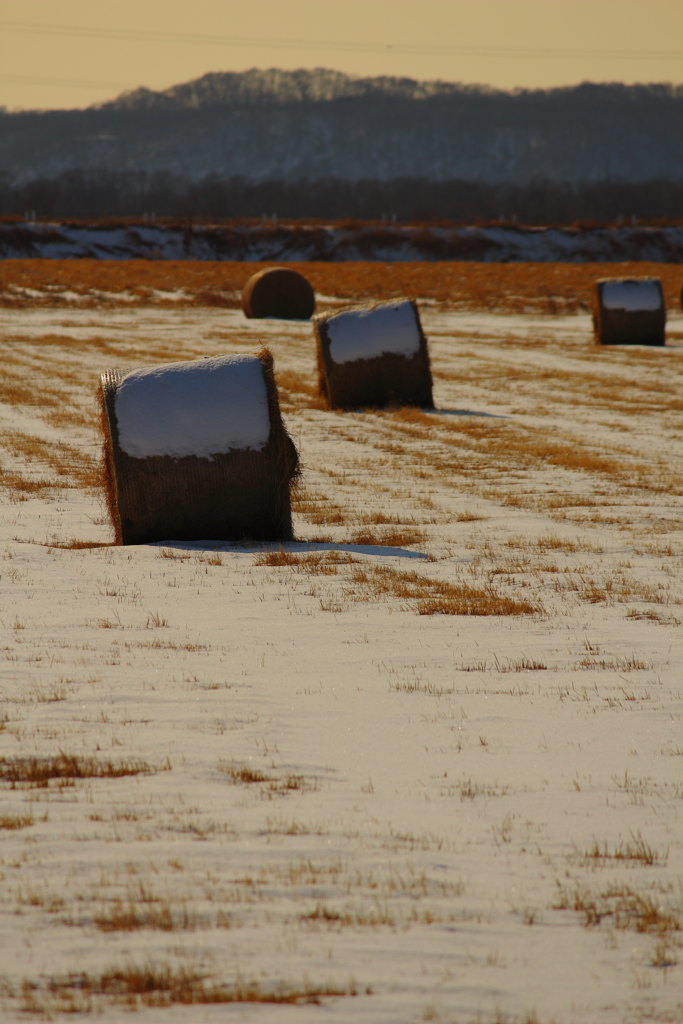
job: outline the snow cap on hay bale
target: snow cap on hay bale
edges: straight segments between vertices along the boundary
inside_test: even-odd
[[[107,501],[118,544],[135,544],[166,540],[292,540],[290,487],[298,472],[298,454],[282,422],[270,351],[264,348],[257,356],[235,355],[163,365],[127,373],[112,370],[101,375],[99,394],[101,402]]]
[[[632,344],[660,346],[665,344],[666,309],[661,282],[656,278],[597,279],[593,294],[593,319],[595,342],[602,345],[619,344]]]
[[[413,405],[425,408],[433,408],[432,381],[427,343],[421,325],[416,303],[409,299],[355,306],[337,313],[321,314],[313,319],[317,343],[318,381],[319,392],[328,408],[347,409],[393,405]]]
[[[312,317],[315,307],[315,295],[312,287],[306,278],[298,272],[285,267],[270,267],[262,270],[253,275],[244,286],[241,299],[243,312],[247,318],[273,318],[303,320],[308,320]]]

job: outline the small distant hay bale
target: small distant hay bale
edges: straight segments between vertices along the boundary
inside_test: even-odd
[[[596,281],[593,296],[593,320],[595,343],[602,345],[629,344],[660,346],[665,344],[666,309],[661,281],[656,278],[622,278],[618,279],[601,279]]]
[[[117,544],[136,544],[172,540],[285,541],[293,539],[290,491],[298,472],[298,453],[282,422],[270,351],[264,348],[257,356],[235,355],[163,365],[126,373],[108,370],[100,379],[106,497]]]
[[[273,318],[299,320],[309,320],[315,311],[315,293],[309,281],[300,273],[291,269],[282,267],[270,267],[257,272],[247,282],[243,289],[241,299],[243,312],[247,318]]]
[[[322,314],[313,319],[317,343],[318,379],[319,393],[328,408],[341,409],[410,405],[433,409],[432,380],[427,343],[423,332],[416,303],[408,298],[394,301],[349,307],[341,312]]]

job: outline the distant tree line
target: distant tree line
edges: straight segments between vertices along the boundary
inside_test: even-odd
[[[487,183],[461,180],[434,181],[420,178],[399,178],[387,181],[369,180],[351,181],[333,178],[294,181],[274,180],[256,182],[243,177],[222,178],[214,174],[194,182],[170,172],[147,173],[73,169],[50,178],[36,178],[23,184],[11,184],[0,176],[0,215],[22,217],[28,212],[40,219],[94,219],[149,216],[214,221],[244,218],[319,219],[399,220],[403,222],[427,222],[446,221],[460,223],[501,220],[530,224],[568,224],[579,221],[613,222],[635,218],[642,221],[683,219],[683,180],[657,180],[635,183],[613,180],[585,183],[532,180],[524,184]]]

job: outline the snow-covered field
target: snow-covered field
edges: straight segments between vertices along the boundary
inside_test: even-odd
[[[683,319],[670,315],[665,349],[593,348],[589,316],[554,317],[461,313],[423,302],[419,307],[432,358],[436,411],[328,413],[317,402],[311,324],[247,320],[236,309],[1,309],[0,460],[3,487],[0,520],[0,1018],[10,1021],[78,1011],[88,1020],[164,1022],[244,1021],[382,1024],[632,1024],[683,1020],[683,542]],[[241,546],[203,541],[114,548],[96,480],[100,434],[93,396],[100,371],[257,350],[265,341],[273,352],[285,422],[300,452],[304,476],[294,502],[295,544]]]
[[[678,263],[683,257],[683,226],[676,224],[652,226],[643,224],[570,227],[527,226],[507,224],[452,226],[359,223],[309,224],[302,222],[231,222],[216,224],[105,222],[24,222],[0,221],[0,258],[16,258],[128,260],[132,259],[210,261],[221,260],[290,262],[379,260],[396,261],[435,260],[608,262],[633,260]]]

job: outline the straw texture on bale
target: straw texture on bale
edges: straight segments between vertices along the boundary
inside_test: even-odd
[[[618,279],[600,279],[595,282],[592,309],[595,344],[600,345],[637,345],[660,346],[665,345],[666,309],[661,282],[656,278],[622,278]],[[641,294],[645,300],[641,304],[638,300]]]
[[[315,293],[309,281],[300,273],[291,269],[282,267],[272,267],[263,269],[252,276],[244,286],[241,299],[243,312],[247,318],[272,318],[302,320],[309,320],[315,311]]]
[[[153,455],[142,458],[132,456],[121,448],[116,408],[116,395],[127,374],[115,369],[101,374],[99,392],[104,440],[103,451],[106,500],[117,543],[126,545],[157,542],[166,540],[285,541],[293,539],[291,508],[291,487],[299,472],[298,453],[282,422],[271,352],[265,348],[257,355],[263,369],[269,420],[268,440],[261,449],[231,449],[207,457],[192,455],[177,457]]]
[[[412,300],[403,299],[387,303],[377,303],[350,307],[340,313],[321,314],[314,318],[318,373],[318,393],[328,409],[380,408],[390,406],[414,406],[433,409],[432,378],[427,342],[423,332],[416,303]],[[338,362],[332,357],[331,346],[335,318],[349,313],[372,317],[373,313],[402,304],[411,307],[414,315],[417,344],[415,352],[409,355],[395,351],[384,351],[380,354]],[[388,346],[391,350],[391,338],[387,337]]]

